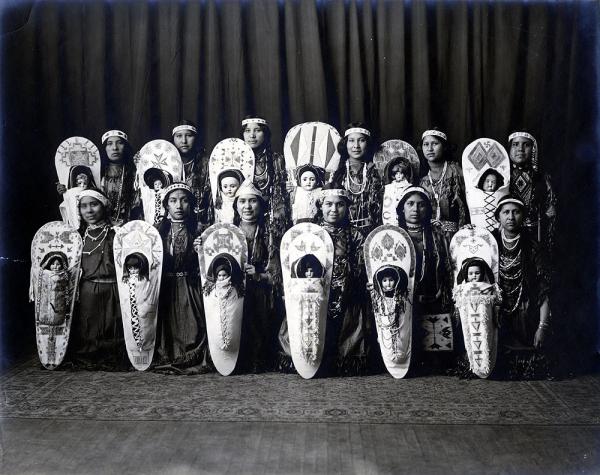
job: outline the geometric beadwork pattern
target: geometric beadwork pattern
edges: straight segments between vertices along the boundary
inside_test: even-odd
[[[320,122],[305,122],[297,125],[291,128],[286,135],[284,142],[284,155],[286,167],[288,171],[289,177],[293,184],[297,186],[295,169],[307,163],[325,170],[325,181],[332,177],[333,172],[337,169],[340,160],[340,156],[337,150],[337,146],[341,138],[339,133],[335,128],[328,124]]]
[[[183,164],[178,149],[170,142],[161,139],[157,139],[146,143],[139,152],[139,160],[137,164],[137,171],[138,181],[140,186],[147,186],[144,180],[144,173],[151,168],[156,168],[171,175],[173,182],[181,182],[183,179]]]
[[[213,200],[216,200],[218,188],[218,177],[221,172],[225,170],[234,169],[240,171],[246,180],[254,178],[255,160],[255,156],[251,147],[242,140],[237,138],[228,138],[219,142],[212,150],[209,161],[209,175]]]
[[[442,351],[453,351],[453,332],[450,314],[434,314],[432,315],[423,315],[421,321],[423,331],[423,339],[422,343],[425,351],[437,352]]]
[[[373,160],[378,171],[381,177],[385,177],[385,167],[393,157],[401,157],[407,159],[410,164],[412,172],[412,184],[417,184],[420,174],[420,162],[418,154],[412,145],[402,140],[395,139],[393,140],[389,140],[381,144],[374,156]],[[410,177],[405,178],[410,181]]]
[[[490,266],[496,282],[498,282],[498,246],[496,241],[490,232],[483,228],[470,225],[464,225],[453,237],[450,244],[450,259],[454,276],[454,283],[455,283],[463,262],[466,258],[477,257],[482,259]]]
[[[62,142],[57,149],[55,156],[55,165],[59,181],[63,185],[68,186],[69,177],[69,173],[72,167],[79,165],[88,167],[91,171],[96,185],[99,186],[101,177],[100,162],[100,156],[98,148],[89,139],[82,137],[75,136],[67,139]]]

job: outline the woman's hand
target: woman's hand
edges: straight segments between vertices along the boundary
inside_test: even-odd
[[[295,189],[296,188],[293,182],[289,180],[287,181],[286,182],[286,190],[288,193],[292,193]]]
[[[534,348],[537,350],[543,348],[547,333],[548,330],[547,327],[538,327],[535,334],[534,339]]]
[[[201,251],[203,243],[202,237],[201,236],[197,236],[193,242],[193,246],[196,252],[199,254]]]
[[[56,185],[56,189],[58,194],[62,195],[67,191],[67,187],[64,185],[60,183],[57,183]]]
[[[371,282],[367,282],[366,284],[366,288],[368,291],[372,291],[373,289],[374,288],[372,283]]]

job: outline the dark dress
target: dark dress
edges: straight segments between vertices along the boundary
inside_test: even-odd
[[[214,214],[209,173],[209,159],[203,151],[196,153],[193,159],[183,164],[184,178],[184,182],[191,188],[196,200],[196,206],[194,210],[198,221],[199,231],[202,231],[214,222]]]
[[[112,369],[121,369],[129,366],[126,354],[113,251],[114,230],[110,229],[101,245],[96,248],[99,243],[88,238],[84,240],[84,245],[81,266],[82,272],[79,289],[79,298],[74,314],[69,343],[69,350],[71,358],[75,365],[87,368]],[[97,232],[92,232],[92,236],[96,236]]]
[[[116,226],[120,226],[132,219],[136,219],[141,204],[139,194],[134,191],[134,183],[136,170],[134,165],[129,163],[124,165],[118,164],[110,164],[103,167],[102,172],[101,188],[109,199],[110,203],[111,222]]]

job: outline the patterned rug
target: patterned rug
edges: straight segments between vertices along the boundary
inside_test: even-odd
[[[364,423],[554,425],[585,425],[600,424],[600,376],[584,376],[562,381],[508,382],[503,381],[467,380],[441,376],[396,380],[384,374],[364,377],[305,380],[298,376],[273,373],[222,377],[216,374],[181,376],[134,372],[120,373],[77,371],[49,371],[42,369],[37,361],[31,360],[13,368],[0,377],[1,388],[0,418],[44,418],[77,420],[81,419],[131,421],[235,421]]]

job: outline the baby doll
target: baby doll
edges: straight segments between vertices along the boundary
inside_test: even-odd
[[[236,169],[226,169],[219,174],[217,179],[218,183],[218,189],[215,204],[215,223],[233,223],[234,213],[233,205],[236,193],[241,184],[244,180],[244,177],[241,171]]]
[[[66,315],[69,310],[68,299],[68,290],[69,276],[67,270],[67,257],[61,252],[52,252],[45,257],[41,264],[37,290],[38,300],[37,316],[39,324],[48,325],[60,325],[65,322]]]
[[[501,174],[495,170],[490,168],[482,175],[478,183],[477,187],[484,191],[488,193],[492,193],[496,191],[504,185],[504,180]]]
[[[145,323],[152,309],[150,305],[146,302],[150,286],[148,270],[148,262],[145,256],[140,253],[132,253],[125,260],[123,272],[123,282],[128,284],[132,331],[137,349],[141,351],[150,349],[143,343],[155,340],[150,336],[154,331],[154,325]]]
[[[323,178],[324,174],[323,170],[310,164],[306,164],[297,168],[296,174],[298,185],[291,195],[292,209],[292,219],[294,224],[305,221],[312,221],[317,211],[316,202],[323,184]]]
[[[411,186],[412,169],[409,160],[399,156],[391,159],[386,166],[385,173],[385,178],[386,184],[384,190],[384,194],[382,212],[382,220],[383,224],[389,224],[398,225],[396,209],[401,197],[406,189]]]

